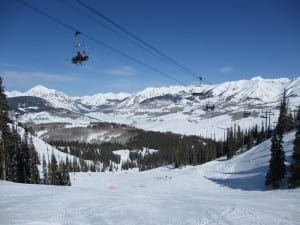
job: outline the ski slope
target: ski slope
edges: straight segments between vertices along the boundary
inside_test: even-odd
[[[199,225],[210,224],[247,225],[258,224],[271,225],[282,224],[287,225],[300,224],[300,189],[288,190],[289,189],[272,190],[264,187],[264,178],[267,170],[270,157],[270,141],[268,140],[248,151],[239,155],[228,161],[223,158],[198,166],[190,166],[180,169],[174,169],[167,167],[163,167],[139,173],[137,170],[123,171],[116,173],[81,173],[71,174],[72,186],[68,187],[19,184],[0,181],[0,225],[7,225],[142,225]],[[284,145],[287,161],[291,160],[292,144],[295,133],[290,131],[285,137]]]

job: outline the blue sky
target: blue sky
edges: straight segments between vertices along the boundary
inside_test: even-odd
[[[292,78],[300,76],[300,1],[294,0],[187,0],[129,0],[125,1],[117,0],[89,0],[84,2],[117,23],[204,78],[207,82],[216,83],[241,79],[247,79],[259,75],[265,78],[284,77]],[[0,41],[1,45],[0,64],[0,74],[4,79],[5,89],[9,91],[14,90],[25,91],[34,86],[40,84],[57,89],[73,96],[89,95],[101,92],[136,92],[150,86],[158,87],[181,84],[133,61],[105,48],[83,36],[79,36],[79,41],[86,46],[91,59],[82,66],[77,66],[68,62],[74,53],[75,37],[72,31],[39,14],[15,0],[1,0],[0,15]],[[60,0],[23,0],[26,2],[87,35],[137,59],[142,62],[171,76],[177,80],[189,85],[198,83],[196,78],[179,70],[108,30],[86,16],[82,12],[93,17],[96,21],[110,25],[101,18],[81,6],[74,0],[64,0],[81,10],[75,10]]]

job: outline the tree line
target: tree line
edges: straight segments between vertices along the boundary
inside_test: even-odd
[[[48,163],[47,177],[45,179],[44,173],[42,178],[37,167],[40,165],[40,159],[33,142],[32,135],[26,127],[24,129],[23,135],[20,135],[22,132],[18,126],[14,124],[12,120],[9,117],[9,108],[2,84],[2,79],[0,76],[0,169],[0,179],[21,183],[40,184],[71,185],[67,168],[64,169],[63,163],[58,164],[54,155]]]
[[[198,165],[212,160],[225,155],[230,159],[239,151],[246,151],[265,140],[270,136],[270,132],[262,126],[259,130],[257,125],[244,131],[238,125],[227,129],[227,135],[226,139],[222,141],[218,141],[193,135],[190,136],[186,135],[175,134],[171,132],[163,132],[147,131],[139,129],[131,129],[127,131],[132,133],[131,137],[125,144],[113,143],[108,142],[99,144],[84,143],[76,141],[51,141],[48,143],[64,152],[69,153],[79,158],[86,160],[91,160],[92,162],[89,166],[89,171],[95,171],[116,170],[116,165],[121,163],[121,169],[125,170],[137,167],[141,171],[171,164],[176,168],[183,167],[187,165]],[[128,161],[120,162],[120,157],[112,152],[119,149],[128,149],[130,152]],[[146,154],[141,150],[145,148],[158,150],[154,152]],[[101,163],[102,167],[97,166],[97,163]]]
[[[117,164],[120,164],[120,155],[113,154],[113,150],[119,150],[124,148],[125,146],[117,143],[113,143],[107,142],[99,144],[79,142],[80,141],[66,141],[62,140],[60,141],[49,141],[49,144],[55,147],[59,150],[66,153],[70,154],[79,158],[79,166],[77,160],[74,160],[73,163],[68,163],[70,171],[82,171],[80,172],[93,171],[91,172],[110,170],[108,171],[117,170],[113,168],[115,168]],[[85,160],[89,160],[90,162],[88,165]]]

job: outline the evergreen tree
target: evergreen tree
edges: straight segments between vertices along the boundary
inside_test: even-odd
[[[11,132],[9,136],[9,141],[6,147],[6,148],[10,150],[8,151],[7,176],[7,180],[15,182],[18,182],[19,180],[19,176],[18,163],[20,151],[19,146],[21,141],[19,136],[18,136],[17,132],[13,127]]]
[[[48,170],[47,164],[44,153],[43,155],[42,162],[42,172],[43,176],[42,180],[42,184],[49,184],[49,181]]]
[[[59,185],[65,185],[70,186],[71,184],[69,174],[69,172],[66,165],[63,161],[60,161],[59,166],[59,168],[57,172],[56,171],[57,183]]]
[[[266,177],[265,184],[268,185],[272,185],[274,189],[275,188],[278,188],[280,185],[283,179],[286,174],[286,168],[284,163],[285,159],[285,154],[283,150],[282,143],[283,143],[282,139],[283,135],[276,130],[273,133],[271,148],[271,158],[269,166],[269,170]]]
[[[28,146],[29,147],[30,161],[30,183],[37,184],[41,183],[40,182],[40,178],[39,171],[37,166],[40,165],[40,160],[37,151],[35,149],[34,144],[33,146],[32,136],[30,135]]]
[[[281,100],[280,110],[277,125],[273,133],[271,148],[271,158],[269,166],[269,170],[267,174],[265,184],[268,185],[272,185],[274,189],[275,188],[278,188],[282,182],[284,177],[286,174],[285,157],[285,153],[283,149],[283,133],[291,128],[291,124],[288,115],[288,106],[287,101],[286,90],[284,90],[282,102]]]
[[[61,177],[63,178],[62,181],[63,181],[62,184],[63,185],[71,186],[71,184],[69,172],[70,172],[66,164],[63,164],[62,171],[63,176]]]
[[[70,170],[70,165],[68,155],[67,153],[66,158],[66,164],[65,162],[66,166],[67,170],[68,169],[69,172]]]
[[[208,151],[209,155],[208,160],[209,161],[213,160],[217,158],[217,153],[216,146],[209,143],[207,147],[208,147]]]
[[[18,157],[17,159],[19,149],[15,146],[14,147],[10,149],[8,159],[8,163],[9,161],[7,168],[7,175],[6,179],[9,181],[18,182],[18,163]]]
[[[294,145],[293,149],[292,162],[290,166],[290,169],[291,175],[289,179],[289,188],[293,188],[298,187],[300,186],[300,107],[298,108],[297,119],[297,131],[295,135],[295,139],[293,143]]]
[[[227,159],[231,159],[234,155],[236,151],[236,147],[235,143],[234,134],[231,128],[229,131],[228,129],[227,138],[226,147],[227,153],[226,151],[227,155]]]
[[[247,150],[251,149],[252,148],[254,144],[254,140],[252,132],[249,132],[249,133],[246,139]]]
[[[111,163],[109,167],[109,172],[113,172],[113,163]]]
[[[22,141],[21,140],[20,151],[20,156],[18,164],[19,163],[18,168],[19,166],[20,173],[23,173],[24,180],[19,181],[22,183],[32,183],[31,180],[31,176],[30,172],[31,172],[30,168],[31,164],[30,151],[28,144],[28,134],[26,130],[25,129],[24,137]]]
[[[6,148],[8,138],[9,134],[9,129],[7,123],[10,122],[8,115],[9,108],[7,103],[6,96],[4,92],[4,88],[2,85],[2,79],[0,76],[0,179],[6,180],[7,179],[6,175],[7,167],[7,162],[8,152]]]
[[[287,101],[286,90],[284,90],[283,97],[283,98],[281,102],[279,115],[277,127],[276,126],[277,132],[278,132],[283,135],[284,132],[290,129],[291,129],[292,125],[292,121],[290,117],[289,118],[288,109],[288,103]]]
[[[49,165],[49,173],[50,183],[51,185],[55,185],[59,184],[58,171],[58,164],[55,156],[53,152],[52,151],[51,160],[51,161]]]
[[[236,140],[238,148],[241,148],[243,146],[244,138],[243,130],[242,132],[241,129],[239,125],[238,125],[236,137],[237,140]]]
[[[6,148],[8,151],[7,164],[6,162],[7,170],[7,180],[21,183],[25,183],[26,181],[26,177],[24,153],[22,149],[24,147],[24,143],[21,139],[20,135],[17,132],[17,127],[13,126],[12,125],[12,130],[8,137]]]
[[[257,124],[252,128],[251,132],[253,137],[256,141],[256,144],[259,144],[259,135],[258,128]]]

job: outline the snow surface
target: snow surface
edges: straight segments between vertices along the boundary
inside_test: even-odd
[[[210,224],[251,225],[255,224],[274,225],[295,225],[300,223],[300,189],[290,190],[286,189],[272,190],[264,187],[264,178],[267,170],[270,157],[270,141],[268,140],[248,151],[236,156],[231,161],[223,158],[198,166],[190,166],[180,169],[173,169],[169,167],[164,167],[142,172],[135,170],[123,171],[116,173],[76,173],[75,177],[71,173],[72,187],[19,184],[0,181],[0,225],[7,225],[134,225],[199,225]],[[285,136],[284,145],[288,161],[291,157],[292,143],[295,132],[291,132]]]
[[[122,92],[118,93],[114,93],[111,92],[107,93],[100,93],[90,96],[77,97],[78,99],[78,100],[82,101],[82,103],[89,105],[94,105],[94,106],[108,103],[110,99],[111,100],[122,100],[130,96],[130,94]]]

